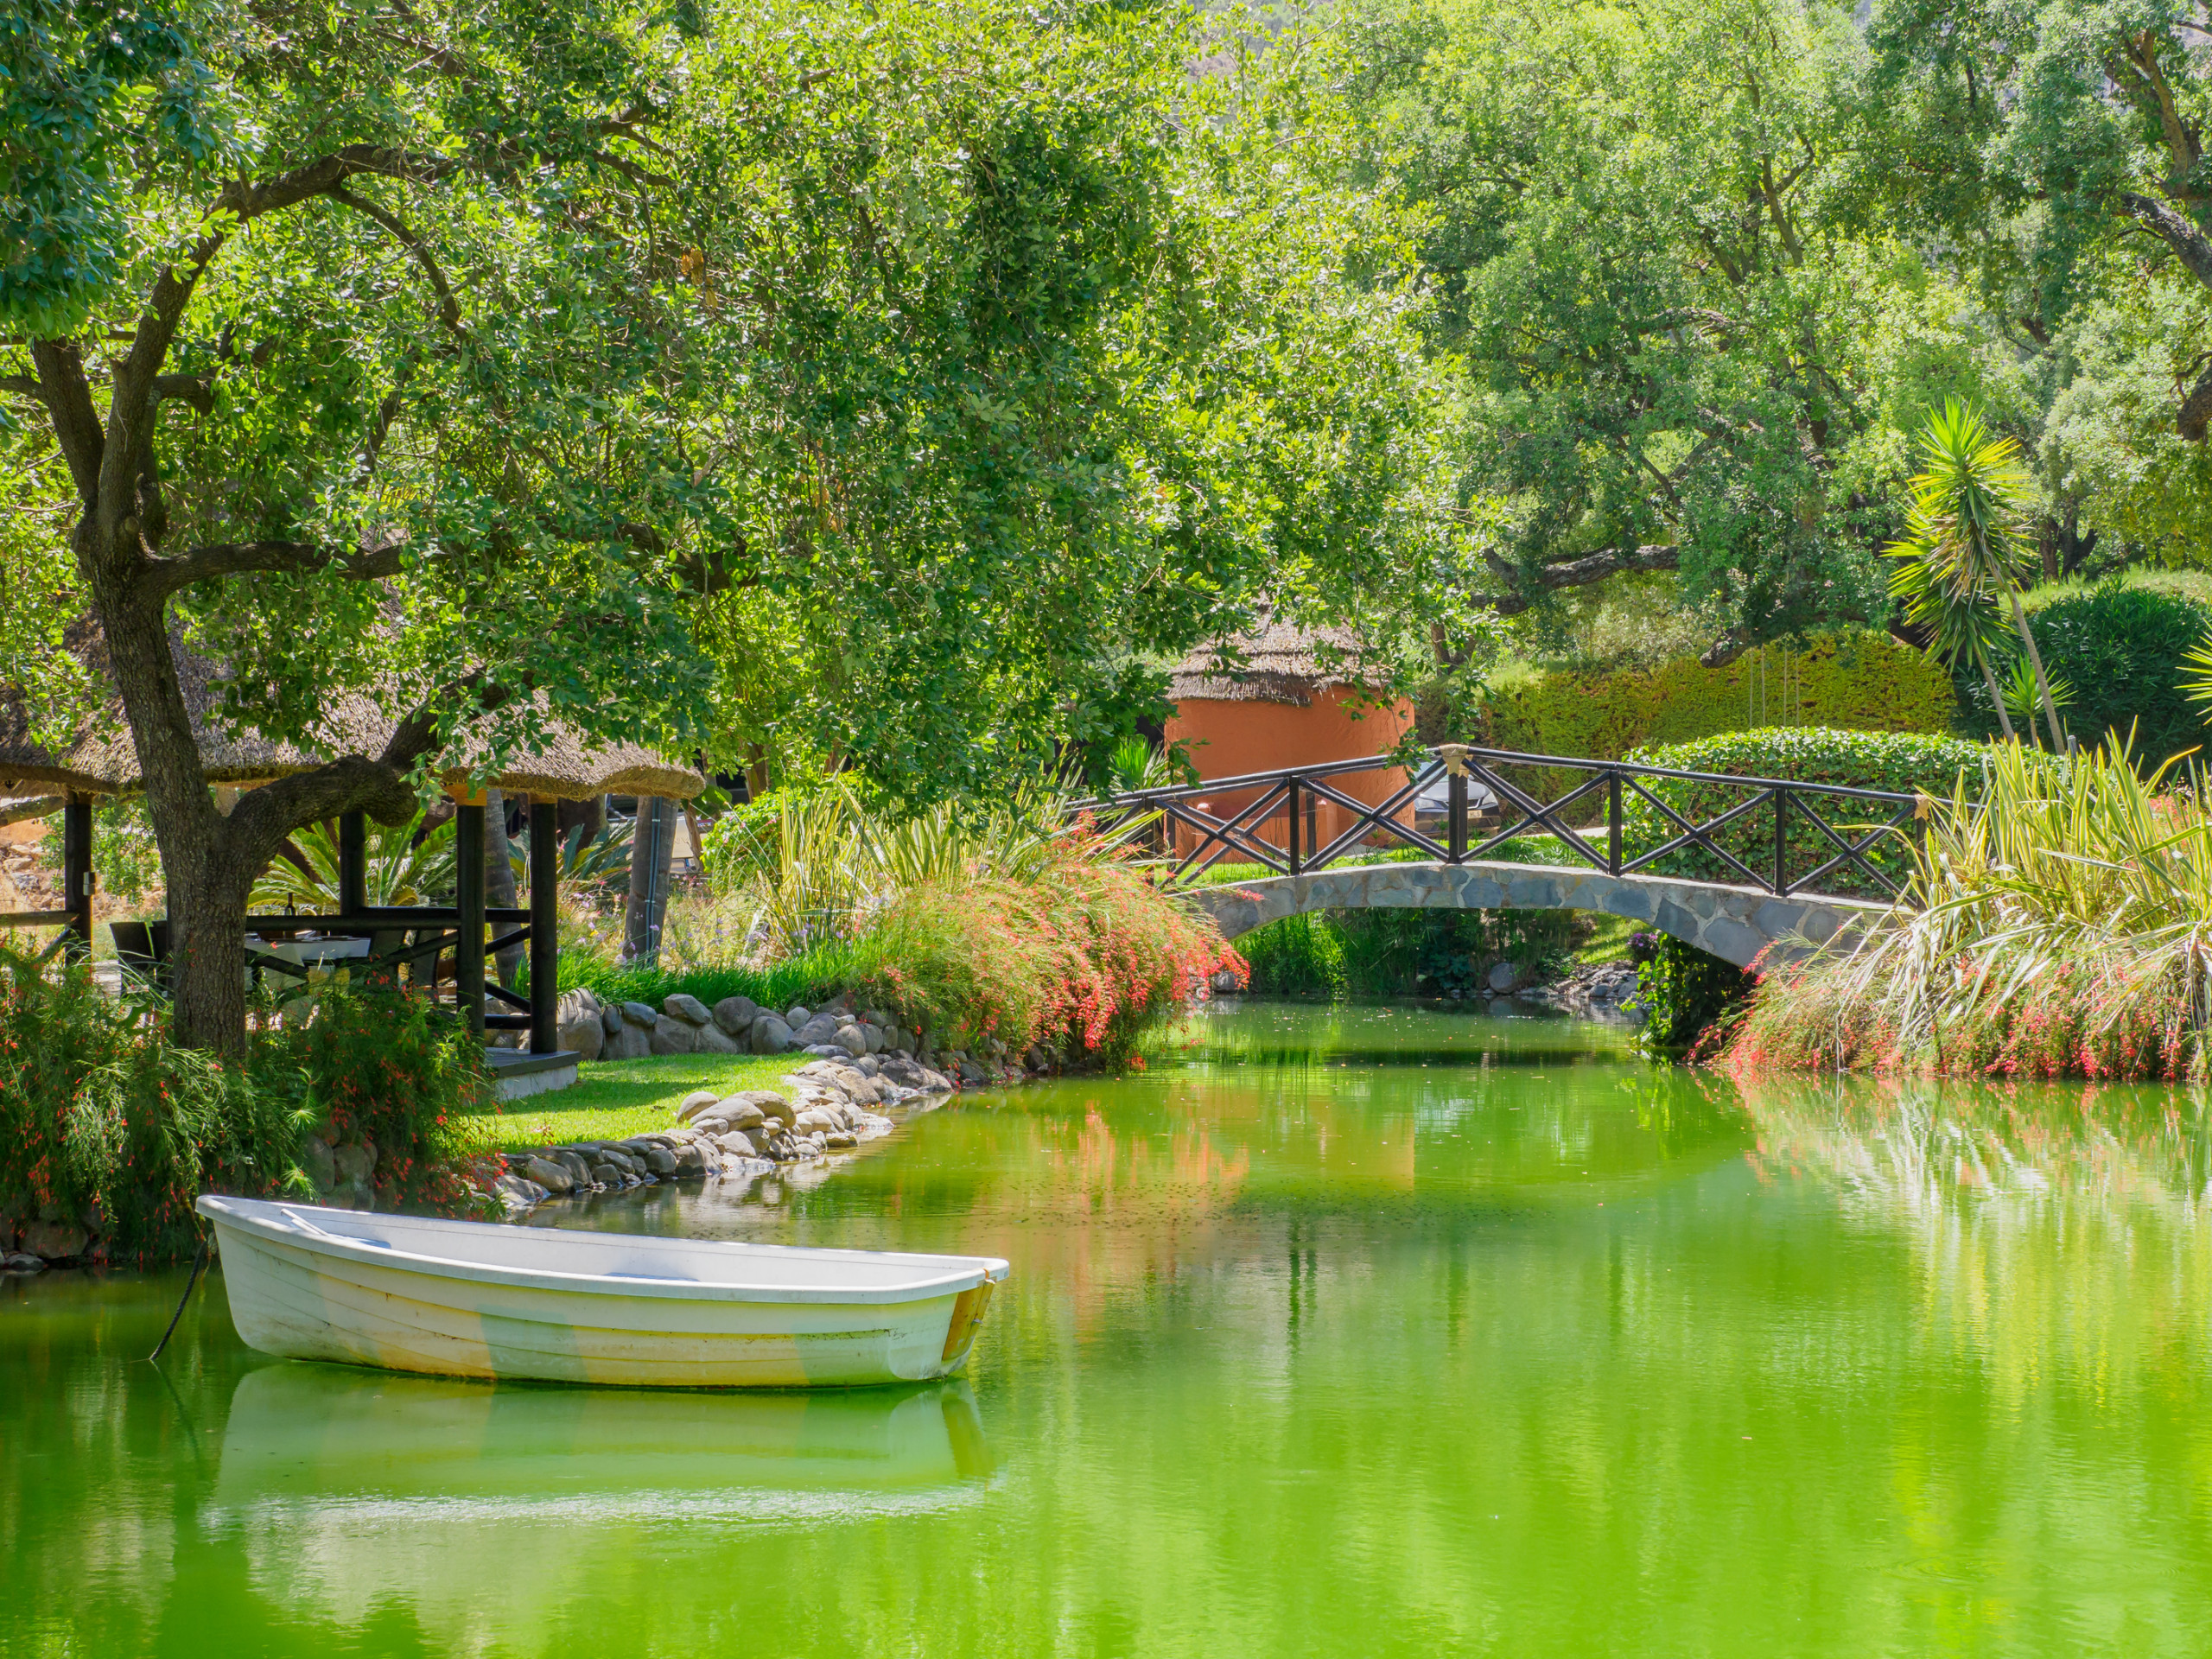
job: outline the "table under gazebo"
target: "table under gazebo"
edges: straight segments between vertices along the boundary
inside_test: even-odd
[[[358,810],[338,817],[335,911],[248,913],[241,966],[305,980],[310,969],[266,945],[307,936],[367,941],[366,954],[346,957],[347,965],[391,972],[435,997],[449,982],[457,1012],[478,1031],[527,1031],[529,1056],[557,1054],[559,804],[614,794],[688,800],[705,788],[701,774],[634,745],[589,746],[548,713],[535,734],[537,749],[473,778],[465,757],[439,780],[454,804],[454,898],[451,906],[379,906],[368,903],[368,823]],[[59,909],[0,913],[0,926],[60,925],[61,949],[81,957],[91,951],[98,874],[92,861],[95,805],[140,792],[137,753],[118,707],[110,705],[60,752],[32,741],[22,700],[0,690],[0,798],[31,797],[30,811],[61,815],[64,904]],[[206,659],[180,652],[181,679],[210,786],[245,790],[324,764],[323,754],[221,728],[213,718],[219,683]],[[528,904],[520,907],[489,905],[484,818],[488,791],[526,802],[529,821]],[[366,698],[354,696],[330,714],[331,753],[380,753],[393,721]],[[167,921],[115,924],[119,956],[158,980],[166,950]],[[528,946],[528,995],[486,979],[487,959]],[[507,1011],[487,1014],[486,998]]]

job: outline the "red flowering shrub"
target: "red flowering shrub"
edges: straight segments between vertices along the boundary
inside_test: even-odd
[[[858,990],[898,1012],[941,1049],[985,1050],[994,1039],[1013,1053],[1039,1044],[1075,1059],[1126,1064],[1146,1026],[1207,988],[1214,974],[1226,969],[1244,985],[1249,969],[1208,920],[1158,888],[1138,866],[1082,823],[1062,836],[1036,876],[1020,880],[973,874],[920,883],[899,894],[861,945]]]

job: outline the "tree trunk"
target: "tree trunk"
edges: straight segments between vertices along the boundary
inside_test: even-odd
[[[1999,687],[1995,679],[1986,653],[1977,648],[1974,653],[1993,700],[1993,706],[2004,738],[2008,741],[2018,741]]]
[[[580,826],[584,830],[584,845],[595,841],[606,828],[607,798],[604,794],[581,800],[562,800],[558,805],[558,827],[563,838]]]
[[[666,903],[673,847],[673,813],[667,801],[639,797],[633,826],[629,891],[626,904],[625,959],[652,965],[657,963]]]
[[[506,810],[500,790],[488,787],[486,795],[484,836],[486,902],[492,907],[514,908],[518,906],[517,891],[511,860],[512,845],[506,832]],[[496,976],[501,986],[513,989],[523,958],[523,947],[516,944],[496,954]],[[493,923],[490,930],[494,938],[505,930],[512,931],[512,924]]]
[[[2012,587],[2008,588],[2017,630],[2027,652],[2052,740],[2053,753],[2064,753],[2066,742],[2042,662],[2017,587]]]

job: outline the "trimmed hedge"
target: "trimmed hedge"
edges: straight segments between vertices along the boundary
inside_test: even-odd
[[[1667,769],[1785,779],[1904,793],[1951,794],[1962,771],[1972,793],[1983,761],[1980,745],[1960,739],[1919,733],[1876,733],[1792,727],[1736,733],[1632,753],[1630,761]],[[1770,875],[1775,857],[1772,809],[1763,805],[1726,827],[1715,838],[1724,849],[1763,878]],[[1744,791],[1721,785],[1670,780],[1649,785],[1652,793],[1693,823],[1707,822],[1747,798]],[[1624,800],[1624,852],[1631,858],[1663,844],[1680,831],[1656,809],[1630,791]],[[1787,838],[1787,870],[1792,880],[1802,880],[1839,851],[1802,814],[1793,814]],[[1694,846],[1667,855],[1649,873],[1735,882],[1743,877],[1713,853]],[[1886,898],[1887,891],[1853,863],[1823,877],[1817,890],[1842,896]],[[1821,804],[1820,816],[1850,840],[1859,838],[1848,827],[1878,823],[1889,815],[1842,799]],[[1910,862],[1905,848],[1894,836],[1866,850],[1867,861],[1891,880],[1900,879]]]
[[[2101,742],[2107,732],[2134,733],[2133,752],[2145,765],[2155,766],[2174,753],[2207,745],[2212,729],[2182,693],[2183,657],[2212,627],[2212,610],[2178,594],[2110,582],[2082,593],[2056,599],[2030,614],[2030,626],[2048,671],[2072,687],[2072,702],[2060,712],[2066,728],[2085,744]],[[1967,673],[1957,680],[1961,728],[1980,737],[1992,736],[1999,730],[1986,688],[1978,674]]]
[[[1946,732],[1953,723],[1955,699],[1947,671],[1927,656],[1882,632],[1859,632],[1818,637],[1802,652],[1771,645],[1714,669],[1685,658],[1651,670],[1592,672],[1557,670],[1494,689],[1486,700],[1480,741],[1491,747],[1594,759],[1616,759],[1641,747],[1775,725],[1841,728],[1868,731]]]

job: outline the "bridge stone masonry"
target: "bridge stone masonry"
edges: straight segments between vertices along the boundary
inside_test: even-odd
[[[1230,940],[1284,917],[1312,911],[1382,907],[1567,909],[1596,912],[1636,919],[1739,966],[1748,966],[1765,950],[1769,963],[1789,960],[1887,912],[1885,904],[1806,894],[1782,897],[1755,888],[1637,874],[1613,875],[1587,869],[1472,861],[1465,863],[1402,863],[1332,868],[1314,874],[1280,875],[1185,892]]]

